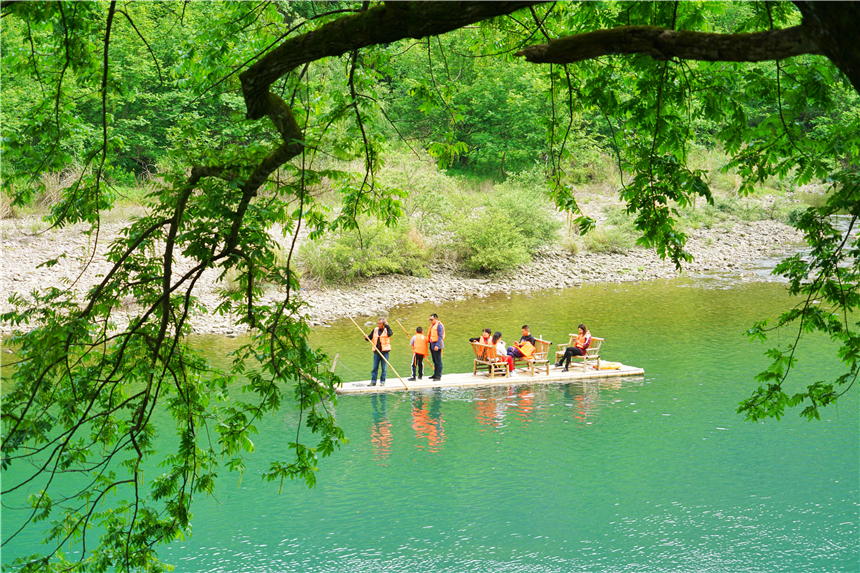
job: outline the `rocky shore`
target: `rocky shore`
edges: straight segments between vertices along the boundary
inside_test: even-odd
[[[584,253],[573,255],[557,246],[541,251],[532,262],[511,272],[484,278],[471,277],[448,263],[431,266],[432,276],[425,278],[397,275],[380,277],[337,288],[303,288],[300,295],[309,305],[308,312],[314,325],[319,326],[344,317],[373,317],[386,314],[396,306],[484,297],[494,293],[526,292],[551,288],[564,288],[585,284],[640,281],[674,278],[680,275],[671,263],[663,261],[652,251],[636,248],[624,255]],[[109,268],[103,254],[109,244],[125,226],[124,222],[104,224],[100,230],[96,255],[91,258],[93,238],[83,234],[81,228],[66,228],[37,233],[38,219],[5,219],[0,222],[2,234],[2,263],[0,313],[13,309],[8,300],[11,294],[23,296],[52,287],[73,289],[79,296],[100,281]],[[798,247],[800,236],[795,230],[781,223],[767,220],[735,223],[731,232],[716,229],[691,231],[687,247],[696,259],[682,271],[691,274],[719,271],[750,276],[749,267],[763,259],[788,252]],[[232,317],[210,313],[192,318],[194,333],[234,335],[240,332]],[[198,283],[199,298],[210,310],[217,306],[218,292],[223,286],[216,272],[208,272]],[[264,301],[277,302],[283,295],[277,292],[267,292]],[[61,257],[58,264],[50,268],[37,266],[46,260]],[[0,325],[0,334],[10,334],[14,328],[5,322]],[[190,267],[190,262],[180,259],[175,262],[178,271]]]

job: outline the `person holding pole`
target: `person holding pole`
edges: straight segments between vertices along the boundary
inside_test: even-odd
[[[381,370],[379,380],[381,386],[385,386],[388,362],[388,356],[391,349],[390,338],[394,333],[384,317],[380,317],[377,325],[369,335],[365,335],[365,338],[371,341],[375,348],[373,355],[373,366],[371,376],[370,386],[375,386],[377,382],[377,374],[381,366]]]
[[[412,370],[412,375],[409,381],[415,381],[417,372],[417,380],[423,379],[423,360],[429,353],[427,337],[423,333],[423,327],[416,327],[416,334],[411,338],[410,343],[413,349]]]
[[[445,336],[444,325],[440,322],[436,313],[430,315],[431,328],[429,334],[430,352],[433,362],[434,374],[431,380],[437,381],[441,381],[442,370],[443,366],[442,361],[442,351],[444,347],[444,340]]]

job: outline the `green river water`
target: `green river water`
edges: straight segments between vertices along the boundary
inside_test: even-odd
[[[520,325],[528,322],[534,334],[557,343],[584,321],[595,336],[604,337],[603,358],[645,368],[645,375],[609,383],[531,384],[527,376],[513,379],[508,387],[405,392],[341,397],[335,412],[351,443],[321,464],[318,486],[311,491],[297,482],[278,487],[259,478],[271,459],[284,455],[295,431],[295,414],[287,412],[258,424],[257,449],[242,480],[224,473],[215,498],[198,498],[194,506],[194,534],[159,551],[181,573],[226,572],[448,572],[452,573],[647,572],[860,572],[858,509],[860,462],[857,388],[812,423],[791,412],[780,421],[751,424],[734,412],[738,402],[753,390],[753,375],[767,365],[763,345],[748,342],[742,332],[759,318],[774,317],[789,304],[782,285],[771,283],[729,283],[714,279],[682,279],[639,284],[614,284],[392,309],[391,316],[412,331],[436,311],[447,329],[444,373],[470,371],[472,352],[467,340],[486,326],[501,331],[509,343],[518,338]],[[317,330],[313,343],[339,355],[338,373],[346,380],[368,379],[372,355],[351,321]],[[839,370],[830,342],[817,337],[801,347],[800,379],[825,379]],[[408,376],[409,352],[406,336],[396,325],[391,361],[402,377]],[[25,535],[3,548],[3,562],[38,548],[35,535]],[[204,336],[197,342],[215,355],[235,346],[236,340]],[[3,508],[3,534],[8,535],[17,516]],[[389,373],[389,387],[398,383]]]

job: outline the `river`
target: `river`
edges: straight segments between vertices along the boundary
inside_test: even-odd
[[[292,411],[264,420],[243,480],[224,473],[215,498],[198,498],[194,506],[194,536],[160,549],[160,555],[180,573],[245,572],[449,572],[453,573],[646,572],[858,572],[858,502],[860,475],[857,388],[812,423],[791,412],[780,421],[748,423],[734,409],[754,388],[753,376],[767,365],[763,344],[748,342],[743,333],[755,320],[775,316],[790,303],[781,284],[684,278],[670,281],[602,285],[393,309],[390,314],[412,332],[435,311],[446,326],[445,372],[470,371],[472,351],[466,340],[487,326],[513,342],[524,323],[542,338],[562,343],[581,321],[605,341],[603,358],[645,368],[645,375],[610,383],[532,384],[523,376],[502,387],[340,397],[335,412],[351,443],[320,464],[318,487],[310,491],[300,483],[272,484],[258,478],[273,458],[285,454],[296,425]],[[368,379],[371,353],[352,323],[345,321],[315,331],[313,343],[339,355],[337,371],[346,380]],[[840,371],[833,343],[816,336],[803,344],[795,382],[832,378]],[[408,375],[409,354],[406,335],[396,326],[391,361],[402,377]],[[208,336],[197,340],[215,355],[236,345],[236,340]],[[3,562],[34,547],[29,537],[3,550]],[[773,342],[789,343],[792,332],[774,334]]]

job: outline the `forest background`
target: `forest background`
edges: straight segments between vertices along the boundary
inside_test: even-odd
[[[303,246],[297,262],[307,283],[340,284],[358,278],[394,273],[429,276],[428,260],[441,257],[478,274],[521,266],[541,246],[560,241],[569,251],[627,252],[641,235],[621,203],[608,208],[604,224],[582,236],[579,224],[562,226],[552,204],[551,185],[569,187],[574,197],[615,196],[632,170],[617,153],[624,127],[608,119],[607,111],[633,105],[647,87],[625,77],[620,91],[599,95],[589,104],[554,101],[547,71],[513,55],[512,31],[530,31],[528,25],[513,19],[498,26],[473,26],[426,40],[382,47],[365,66],[354,71],[350,54],[320,61],[294,98],[311,98],[315,113],[331,121],[348,106],[341,86],[362,81],[362,121],[370,126],[380,185],[397,191],[403,217],[359,216],[356,222]],[[2,106],[5,152],[0,207],[3,217],[50,212],[85,170],[93,149],[101,143],[103,111],[110,117],[111,161],[104,164],[105,204],[125,206],[112,217],[129,217],[164,180],[164,175],[186,165],[193,150],[239,144],[240,130],[214,133],[213,126],[242,124],[245,111],[238,74],[220,78],[213,70],[236,66],[261,42],[255,31],[273,15],[287,27],[316,17],[330,8],[324,2],[273,4],[226,15],[216,4],[179,8],[171,3],[131,6],[134,26],[117,26],[111,41],[111,96],[104,111],[101,98],[74,69],[66,70],[63,131],[50,138],[53,108],[40,104],[43,92],[28,53],[41,34],[59,33],[51,24],[41,29],[6,19],[2,39],[4,56]],[[702,171],[717,200],[677,205],[685,228],[710,227],[728,218],[794,221],[803,209],[781,198],[799,188],[796,170],[769,174],[751,186],[743,184],[742,167],[725,148],[726,125],[692,109],[705,105],[712,94],[694,92],[684,138],[684,158],[694,172]],[[325,173],[311,191],[331,213],[339,210],[341,183],[333,173],[363,174],[364,160],[358,157],[362,126],[349,119],[336,127],[334,148],[315,158],[317,172]],[[834,82],[819,100],[810,97],[796,123],[805,137],[819,138],[858,116],[858,94],[843,82]],[[723,87],[748,126],[765,129],[775,110],[771,91],[777,70],[763,63]],[[726,3],[709,6],[696,17],[701,28],[721,34],[748,29],[757,17],[755,5]],[[229,18],[244,33],[223,44],[207,27]],[[44,130],[16,110],[39,109]],[[225,277],[228,288],[238,288],[235,269]],[[749,195],[778,197],[776,201],[743,201]],[[584,83],[575,89],[599,92],[601,86]],[[823,194],[825,184],[808,187]]]
[[[429,257],[451,256],[471,272],[486,273],[525,263],[533,250],[554,240],[566,220],[569,249],[646,247],[680,266],[690,261],[685,231],[728,212],[784,219],[804,233],[811,253],[789,258],[777,268],[804,302],[780,317],[775,326],[795,325],[800,335],[818,329],[831,337],[846,373],[789,394],[782,386],[795,361],[794,345],[771,351],[772,366],[757,376],[760,386],[740,409],[748,418],[777,417],[798,405],[809,419],[853,386],[860,369],[860,340],[849,318],[858,303],[858,255],[851,230],[860,211],[858,70],[851,58],[810,39],[813,25],[860,22],[854,3],[828,21],[825,4],[632,2],[536,3],[168,2],[2,2],[2,206],[4,218],[41,209],[51,226],[82,224],[96,245],[102,220],[130,205],[135,216],[108,250],[112,271],[81,297],[70,287],[11,296],[16,309],[2,319],[22,329],[10,340],[18,355],[3,402],[3,468],[39,460],[31,478],[4,486],[4,497],[31,482],[46,485],[28,497],[30,526],[46,521],[47,554],[21,557],[15,566],[24,570],[159,570],[156,547],[190,531],[191,498],[213,492],[219,470],[242,471],[257,419],[293,403],[303,412],[290,460],[273,460],[264,480],[315,479],[317,458],[334,452],[346,439],[326,405],[336,400],[328,356],[307,344],[308,325],[297,292],[303,280],[341,282],[382,273],[427,274]],[[728,37],[733,47],[786,30],[789,48],[768,43],[764,57],[733,60],[672,56],[637,44],[616,58],[593,52],[567,64],[543,58],[540,42],[607,31],[634,36],[689,30]],[[228,370],[218,370],[187,346],[188,317],[196,312],[233,313],[253,333]],[[782,195],[806,184],[828,194],[812,208],[752,208],[743,198],[764,193]],[[224,291],[218,309],[201,309],[193,286],[207,269],[218,269],[234,287]],[[594,192],[618,195],[621,206],[608,215],[614,238],[578,208]],[[154,408],[168,408],[176,421],[176,451],[155,452]],[[95,524],[101,538],[74,564],[59,550],[71,540],[84,542]],[[88,475],[91,481],[78,491],[53,494],[50,485],[62,474]],[[144,484],[142,462],[160,459],[166,474]],[[259,303],[265,286],[284,289],[279,305]],[[174,254],[196,261],[191,271],[174,272]],[[834,213],[850,214],[848,233],[833,227]],[[301,425],[320,438],[314,447],[302,443]],[[764,320],[749,331],[762,339],[772,327]],[[115,321],[120,308],[136,313],[126,325]],[[373,17],[405,27],[373,28]],[[295,247],[301,231],[309,233],[300,253]],[[270,236],[274,228],[286,239],[287,248]]]

